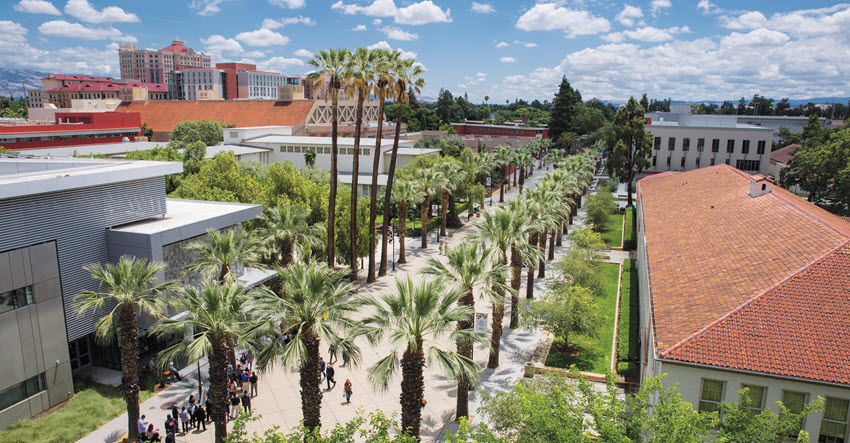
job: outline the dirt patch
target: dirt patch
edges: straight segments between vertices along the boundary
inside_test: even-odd
[[[580,347],[573,345],[560,344],[556,347],[558,352],[562,354],[567,356],[574,357],[580,356],[582,351]]]

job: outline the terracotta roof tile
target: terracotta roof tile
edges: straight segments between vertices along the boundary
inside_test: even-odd
[[[780,163],[787,164],[794,158],[793,151],[794,151],[802,146],[798,144],[791,144],[770,153],[770,159],[776,161]]]
[[[313,101],[308,100],[287,102],[264,100],[233,100],[189,101],[176,100],[172,101],[144,101],[124,102],[115,111],[139,112],[144,123],[156,132],[170,132],[176,124],[182,121],[206,119],[228,123],[234,123],[238,127],[265,126],[295,126],[305,121],[313,105]]]
[[[678,174],[660,174],[637,182],[643,213],[656,344],[659,353],[674,358],[672,350],[704,334],[718,324],[721,319],[850,240],[850,223],[774,185],[771,193],[755,198],[749,196],[750,176],[725,164]],[[702,349],[701,363],[722,365],[726,361],[718,350],[722,342]],[[824,312],[806,312],[815,328],[822,327]],[[734,342],[727,342],[728,352],[742,352]],[[843,346],[850,350],[850,336],[846,336]]]

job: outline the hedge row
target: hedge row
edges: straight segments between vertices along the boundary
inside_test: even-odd
[[[623,244],[623,249],[627,251],[636,249],[636,224],[634,214],[634,206],[630,206],[626,208],[624,221]]]
[[[621,296],[619,312],[618,338],[618,370],[622,375],[621,366],[627,369],[626,363],[632,364],[638,362],[640,353],[639,324],[639,298],[638,294],[639,286],[635,260],[625,259],[623,265],[623,272],[621,286]]]

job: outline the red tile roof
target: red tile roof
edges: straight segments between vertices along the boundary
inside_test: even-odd
[[[794,157],[793,152],[802,146],[798,144],[792,144],[785,147],[779,149],[775,151],[771,152],[770,159],[787,165]]]
[[[189,101],[136,101],[119,105],[116,111],[140,112],[142,121],[156,132],[170,132],[177,123],[186,120],[196,120],[205,119],[234,124],[239,127],[264,126],[295,126],[306,121],[314,102],[310,100],[286,102],[267,100],[235,100]]]
[[[86,81],[99,82],[109,82],[114,81],[115,78],[78,75],[54,74],[54,75],[46,77],[47,79],[64,80]]]
[[[149,92],[168,92],[168,85],[164,83],[152,83],[130,82],[128,83],[75,83],[64,86],[51,89],[50,92],[66,91],[95,92],[119,91],[123,87],[147,87]]]
[[[822,380],[826,375],[819,362],[844,358],[843,373],[833,375],[833,380],[850,380],[850,335],[845,332],[823,333],[827,327],[847,329],[850,319],[841,315],[850,315],[850,284],[840,284],[843,278],[850,278],[850,259],[846,248],[850,239],[850,223],[774,185],[771,193],[755,198],[749,196],[750,175],[726,165],[720,165],[682,173],[664,173],[642,179],[638,183],[645,234],[652,315],[657,350],[661,357],[725,367],[797,376]],[[812,360],[800,357],[800,346],[814,346],[805,351],[811,354],[835,354],[830,346],[819,348],[818,334],[829,338],[845,352]],[[844,314],[837,315],[834,306],[845,306]],[[830,278],[824,270],[841,272]],[[798,316],[807,320],[788,323]],[[813,298],[801,304],[800,296]],[[813,291],[794,292],[809,286]],[[837,285],[827,282],[832,277]]]
[[[172,43],[172,44],[162,49],[162,51],[187,52],[188,52],[189,48],[182,44]]]

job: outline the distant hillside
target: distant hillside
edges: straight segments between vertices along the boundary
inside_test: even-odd
[[[45,77],[47,73],[23,69],[12,69],[0,68],[0,95],[7,96],[22,97],[26,97],[27,93],[27,89],[41,88],[41,78]]]
[[[850,101],[850,97],[812,97],[814,98],[798,99],[789,99],[790,106],[795,107],[801,105],[805,105],[809,103],[820,104],[830,104],[837,103],[846,104]],[[680,100],[672,100],[671,103],[676,104],[680,104],[689,103],[693,104],[697,103],[714,104],[722,104],[725,100],[694,100],[690,101]],[[740,97],[736,99],[727,99],[734,104],[737,104]],[[779,102],[781,99],[774,98],[774,103]],[[747,100],[751,100],[751,96]]]

